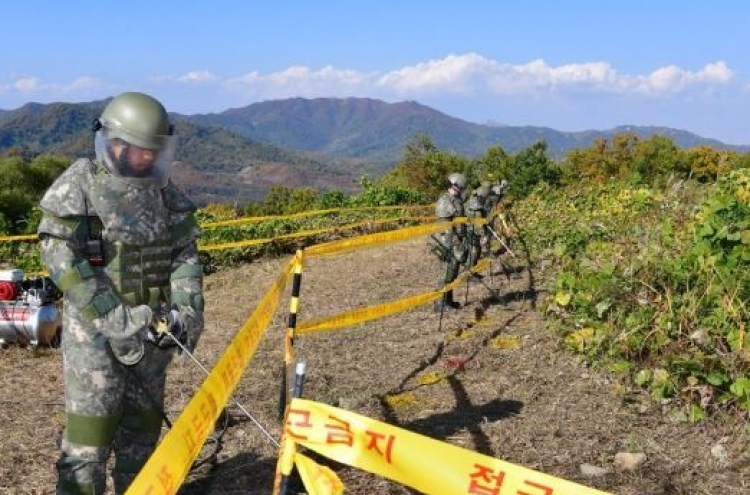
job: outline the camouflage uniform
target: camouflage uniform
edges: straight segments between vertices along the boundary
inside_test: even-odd
[[[446,261],[446,268],[444,274],[439,278],[438,287],[440,288],[456,279],[459,273],[461,264],[466,262],[467,254],[465,239],[467,231],[465,223],[453,226],[441,234],[440,242],[453,256]],[[445,191],[439,198],[436,205],[436,215],[439,221],[449,221],[465,215],[463,200],[460,195],[454,196]],[[445,293],[442,299],[438,301],[435,309],[446,308],[455,308],[459,305],[453,300],[453,291],[451,290]]]
[[[504,180],[499,183],[493,184],[489,189],[489,193],[485,201],[485,209],[488,220],[488,228],[487,230],[488,240],[494,236],[489,230],[490,229],[497,233],[496,221],[497,211],[495,211],[501,199],[504,197],[508,187],[508,182]]]
[[[486,244],[487,235],[486,226],[467,225],[469,251],[468,258],[468,266],[473,268],[480,259],[482,251],[482,244]],[[486,201],[491,189],[485,186],[481,186],[472,192],[466,206],[466,210],[468,218],[487,218]]]
[[[152,453],[160,436],[166,371],[175,348],[163,349],[149,342],[147,328],[152,319],[152,312],[164,307],[177,307],[186,332],[188,348],[194,349],[203,328],[202,270],[198,260],[197,243],[200,232],[194,216],[195,206],[170,181],[164,185],[146,181],[128,181],[114,175],[98,160],[79,159],[54,182],[41,201],[43,216],[38,229],[43,260],[52,278],[64,293],[62,349],[64,372],[66,423],[58,463],[57,495],[101,494],[105,493],[106,465],[112,450],[115,456],[113,475],[116,493],[123,493]],[[87,241],[100,235],[103,259],[93,255]]]

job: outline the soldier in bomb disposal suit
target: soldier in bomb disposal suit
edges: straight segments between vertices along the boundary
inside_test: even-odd
[[[57,486],[57,495],[99,495],[105,493],[105,466],[112,451],[115,457],[113,476],[115,493],[123,493],[152,453],[160,436],[166,371],[175,349],[156,339],[148,329],[155,314],[167,308],[182,323],[172,328],[192,352],[203,329],[202,269],[198,259],[197,240],[200,235],[192,202],[168,179],[177,140],[165,109],[157,99],[143,93],[127,92],[112,99],[94,124],[95,159],[78,159],[53,183],[40,202],[43,215],[38,231],[43,261],[56,285],[64,292],[62,348],[64,371],[66,426],[61,442]]]
[[[448,230],[443,232],[439,240],[443,247],[446,256],[444,260],[446,264],[445,271],[439,279],[438,288],[454,281],[458,276],[461,264],[466,262],[467,252],[465,239],[467,234],[466,224],[454,225]],[[460,173],[453,173],[448,176],[449,187],[439,198],[436,204],[436,215],[439,221],[449,221],[465,215],[463,193],[467,183],[466,177]],[[445,292],[442,298],[437,301],[434,308],[436,312],[447,310],[455,310],[460,308],[460,303],[454,300],[453,291],[449,290]]]
[[[488,245],[488,238],[486,226],[479,226],[472,224],[467,224],[467,240],[469,250],[468,259],[468,264],[469,268],[475,267],[482,255],[483,247]],[[486,219],[488,215],[487,204],[487,200],[491,192],[490,185],[483,182],[480,186],[472,191],[469,198],[466,203],[466,213],[468,218],[482,219]],[[474,274],[472,277],[481,278],[481,274]]]

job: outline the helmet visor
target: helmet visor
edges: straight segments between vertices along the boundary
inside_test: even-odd
[[[140,183],[155,185],[162,187],[167,185],[171,165],[174,161],[177,139],[176,135],[155,136],[146,141],[138,138],[129,136],[120,130],[114,131],[105,127],[96,132],[95,143],[95,149],[97,156],[114,176]]]

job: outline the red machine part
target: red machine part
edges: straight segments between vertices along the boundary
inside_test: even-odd
[[[4,281],[0,281],[0,300],[7,301],[15,301],[19,295],[18,284],[15,282]]]

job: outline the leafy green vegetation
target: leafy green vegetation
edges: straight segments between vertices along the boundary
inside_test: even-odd
[[[737,169],[710,184],[680,180],[667,181],[663,186],[649,186],[624,180],[568,186],[560,189],[541,188],[514,206],[515,217],[524,219],[523,235],[537,263],[549,266],[549,295],[544,305],[550,328],[559,333],[564,342],[593,365],[622,373],[627,382],[648,389],[655,398],[675,403],[689,420],[699,420],[711,413],[736,409],[750,412],[750,398],[747,387],[750,368],[750,348],[745,341],[749,320],[750,276],[747,269],[750,262],[750,169]]]
[[[510,155],[498,146],[490,147],[480,159],[471,159],[437,148],[428,135],[415,136],[406,147],[401,162],[380,180],[362,179],[357,194],[275,185],[261,202],[237,206],[212,203],[199,211],[199,221],[206,226],[202,247],[259,240],[254,244],[202,252],[208,268],[253,260],[259,256],[289,253],[311,243],[423,221],[418,217],[432,214],[430,204],[445,187],[447,174],[456,171],[466,173],[472,188],[486,178],[510,180],[511,188],[505,206],[518,222],[517,231],[533,265],[541,270],[547,296],[543,304],[550,330],[590,365],[619,375],[623,391],[641,387],[686,420],[697,422],[722,413],[750,415],[750,347],[747,342],[750,308],[750,156],[703,146],[682,150],[662,135],[644,139],[624,133],[610,140],[598,139],[592,147],[574,150],[558,163],[550,158],[544,141]],[[38,200],[50,183],[68,164],[62,159],[44,155],[31,160],[16,155],[0,160],[0,233],[8,236],[35,232],[39,219]],[[0,251],[3,261],[28,270],[41,269],[34,242],[1,242]]]

